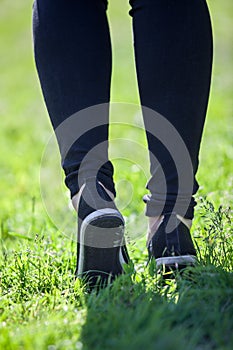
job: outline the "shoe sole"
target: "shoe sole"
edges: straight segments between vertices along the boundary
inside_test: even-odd
[[[163,266],[173,269],[179,269],[179,267],[191,266],[196,264],[196,257],[193,255],[185,255],[181,256],[163,257],[156,259],[156,264],[159,269],[162,265]]]
[[[126,263],[123,257],[121,249],[124,239],[124,220],[121,214],[116,209],[105,208],[107,209],[98,210],[87,216],[83,221],[80,228],[79,240],[79,259],[77,273],[78,277],[83,277],[92,285],[98,282],[98,278],[101,282],[114,279],[115,276],[120,274],[123,272],[122,265]]]

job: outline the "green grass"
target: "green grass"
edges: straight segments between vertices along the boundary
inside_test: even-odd
[[[173,280],[162,281],[160,276],[155,274],[153,263],[146,267],[145,232],[144,205],[141,200],[148,171],[144,174],[140,168],[126,160],[119,159],[114,140],[121,135],[124,139],[138,140],[140,147],[145,147],[145,137],[141,129],[141,120],[130,103],[137,104],[138,100],[132,46],[131,21],[127,14],[128,9],[127,0],[110,1],[109,14],[113,39],[114,63],[112,101],[123,102],[128,105],[117,105],[115,116],[123,121],[135,124],[139,128],[124,126],[120,131],[117,125],[111,128],[111,152],[116,168],[115,178],[119,192],[118,202],[127,220],[127,234],[130,239],[129,249],[133,263],[115,283],[98,294],[87,294],[80,282],[74,280],[75,256],[75,242],[70,239],[71,234],[75,235],[75,217],[68,204],[67,192],[61,184],[58,153],[53,147],[52,160],[47,156],[41,160],[51,133],[51,128],[42,99],[32,57],[31,30],[31,0],[17,2],[0,0],[0,19],[1,47],[0,64],[1,75],[0,86],[0,107],[1,123],[0,136],[1,192],[0,217],[1,221],[0,260],[0,348],[5,350],[18,349],[135,349],[233,349],[233,224],[232,166],[233,156],[233,106],[232,102],[233,88],[232,48],[233,34],[232,26],[233,4],[231,0],[219,0],[209,1],[214,26],[215,50],[213,78],[210,102],[201,150],[198,177],[201,186],[197,196],[198,204],[192,232],[197,246],[200,265]],[[145,165],[146,149],[136,152],[135,163]],[[131,191],[132,198],[128,204],[125,188]],[[39,175],[42,167],[45,178],[40,184]],[[55,176],[59,179],[52,188],[50,179]],[[52,195],[57,183],[60,197]],[[48,215],[43,205],[44,200],[46,204]],[[122,150],[127,149],[122,142]]]

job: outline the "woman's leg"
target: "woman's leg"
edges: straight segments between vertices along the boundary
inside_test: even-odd
[[[39,76],[47,108],[57,137],[62,157],[63,166],[66,176],[66,183],[70,191],[74,206],[78,213],[78,243],[77,250],[78,254],[76,274],[81,276],[85,275],[92,286],[99,280],[106,282],[122,272],[122,264],[128,261],[123,234],[124,220],[115,205],[112,198],[115,194],[112,176],[113,168],[108,159],[108,106],[110,91],[111,67],[111,45],[106,14],[107,0],[35,0],[33,19],[35,58]]]
[[[94,176],[101,164],[102,166],[98,174],[98,178],[111,192],[115,193],[112,177],[113,171],[112,165],[108,160],[108,110],[107,105],[92,108],[86,112],[79,112],[86,108],[101,104],[108,104],[110,92],[111,68],[111,44],[106,14],[107,0],[55,0],[36,0],[34,5],[33,24],[35,60],[47,108],[54,128],[56,132],[62,156],[62,163],[66,176],[66,183],[73,197],[87,177]],[[82,164],[82,174],[79,172],[84,156],[90,155],[88,161]],[[93,147],[97,146],[101,147],[101,152],[94,152]]]
[[[186,145],[191,160],[193,176],[195,176],[198,166],[198,155],[208,101],[211,75],[212,59],[212,34],[209,13],[205,0],[197,0],[193,1],[187,0],[131,0],[132,9],[136,63],[140,96],[142,105],[152,109],[160,114],[173,125]],[[158,164],[151,156],[151,171],[152,177],[148,184],[148,188],[151,193],[151,197],[147,197],[147,216],[154,216],[162,214],[160,213],[172,212],[176,200],[183,216],[192,220],[195,202],[191,194],[195,194],[198,188],[197,180],[185,185],[185,171],[178,176],[174,156],[167,151],[167,147],[172,140],[166,140],[167,144],[163,144],[152,134],[155,134],[151,113],[144,109],[144,119],[147,132],[149,151],[157,158]],[[162,193],[162,171],[165,175],[167,188],[167,193]],[[177,199],[178,187],[182,190]],[[174,153],[178,145],[174,144]]]
[[[198,166],[198,155],[208,101],[212,63],[212,34],[209,13],[205,0],[131,0],[133,21],[136,64],[140,96],[142,105],[156,111],[152,113],[148,108],[143,108],[143,113],[150,153],[151,167],[151,179],[148,184],[151,195],[146,196],[147,208],[146,215],[150,217],[148,243],[149,255],[154,257],[158,266],[164,265],[170,268],[194,263],[196,254],[189,230],[193,216],[195,203],[193,196],[199,187],[195,177]]]

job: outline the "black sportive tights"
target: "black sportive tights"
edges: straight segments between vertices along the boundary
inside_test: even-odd
[[[151,153],[151,179],[147,185],[151,195],[147,197],[147,216],[154,216],[173,211],[175,202],[179,203],[174,211],[192,219],[195,202],[192,195],[196,193],[198,185],[194,177],[198,167],[198,154],[208,101],[212,63],[212,33],[209,13],[205,0],[131,0],[131,15],[133,19],[135,57],[141,104],[146,107],[143,112],[148,141],[148,146]],[[113,179],[113,168],[107,154],[108,124],[108,110],[107,105],[110,99],[111,67],[111,43],[106,13],[108,1],[100,0],[36,0],[34,4],[33,17],[34,47],[36,64],[46,105],[57,137],[62,156],[62,165],[66,175],[66,183],[71,192],[71,196],[75,195],[87,177],[96,176],[111,191],[115,194]],[[188,167],[177,164],[176,158],[166,144],[166,140],[172,144],[174,152],[182,156],[183,149],[173,134],[169,132],[164,122],[162,141],[156,133],[156,114],[162,115],[166,122],[170,122],[181,137],[188,151],[192,166],[192,175]],[[163,173],[166,180],[166,190],[163,185]],[[84,109],[97,105],[101,106],[88,110]],[[70,115],[72,120],[71,126],[67,122]]]

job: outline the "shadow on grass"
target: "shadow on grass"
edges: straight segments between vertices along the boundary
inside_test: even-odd
[[[86,296],[87,318],[82,330],[81,340],[83,344],[83,349],[182,349],[231,349],[233,342],[233,301],[233,275],[219,268],[209,266],[192,268],[182,275],[177,275],[174,280],[162,280],[161,276],[152,276],[146,273],[140,275],[131,273],[120,277],[110,286],[98,293],[93,292]]]

